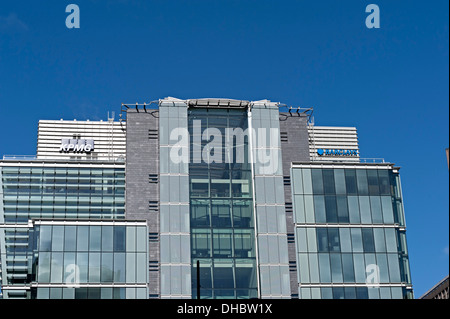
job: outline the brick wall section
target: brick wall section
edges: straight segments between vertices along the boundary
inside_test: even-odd
[[[149,130],[159,130],[159,111],[156,110],[128,109],[126,122],[127,126],[126,145],[126,203],[125,207],[126,211],[126,218],[129,220],[146,220],[147,222],[149,233],[159,234],[159,212],[157,208],[156,211],[150,209],[149,205],[151,201],[156,202],[159,208],[159,179],[157,183],[150,183],[149,178],[150,173],[159,176],[159,139],[157,135],[150,138]],[[153,267],[149,273],[149,295],[159,295],[160,289],[160,271],[159,267]],[[160,258],[159,243],[158,237],[153,237],[149,242],[149,261],[159,263]]]
[[[290,182],[291,178],[290,173],[291,164],[293,161],[302,162],[300,161],[308,162],[310,161],[307,123],[308,119],[307,115],[294,113],[293,114],[285,113],[280,113],[280,127],[283,171],[285,202],[287,207],[286,212],[287,234],[294,234],[295,230],[294,223],[293,210],[289,208],[289,203],[293,202]],[[290,274],[291,294],[298,294],[298,284],[297,271],[293,267],[296,266],[296,249],[293,237],[289,237],[293,239],[288,244],[288,252],[291,269]]]

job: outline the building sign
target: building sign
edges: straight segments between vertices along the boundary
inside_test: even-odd
[[[82,152],[89,153],[94,150],[94,140],[92,139],[62,139],[61,142],[60,152],[71,152],[69,151],[78,152]]]
[[[340,149],[317,149],[317,154],[320,156],[347,156],[351,157],[358,156],[358,150]]]

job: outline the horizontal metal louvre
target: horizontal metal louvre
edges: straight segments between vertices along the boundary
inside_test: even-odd
[[[149,139],[158,139],[158,130],[156,129],[149,129],[149,131],[148,135]]]
[[[159,177],[158,179],[158,174],[149,174],[149,183],[156,184],[158,183]]]
[[[292,233],[288,233],[287,235],[287,239],[288,243],[295,243],[295,235]]]
[[[149,201],[149,211],[152,212],[158,212],[158,201]]]
[[[297,267],[296,265],[296,261],[289,261],[289,267],[290,271],[296,271]]]
[[[159,234],[157,233],[149,233],[149,242],[159,242]]]
[[[286,202],[285,205],[285,212],[288,213],[292,213],[293,211],[293,206],[292,202]]]

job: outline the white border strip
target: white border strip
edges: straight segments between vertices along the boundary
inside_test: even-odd
[[[329,228],[333,227],[334,228],[397,228],[403,231],[407,228],[398,224],[328,224],[330,223],[324,224],[304,224],[296,223],[294,224],[296,228],[321,228],[325,227]]]

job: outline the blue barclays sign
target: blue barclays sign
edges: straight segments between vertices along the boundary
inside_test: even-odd
[[[317,154],[320,156],[358,156],[358,150],[340,149],[317,149]]]

